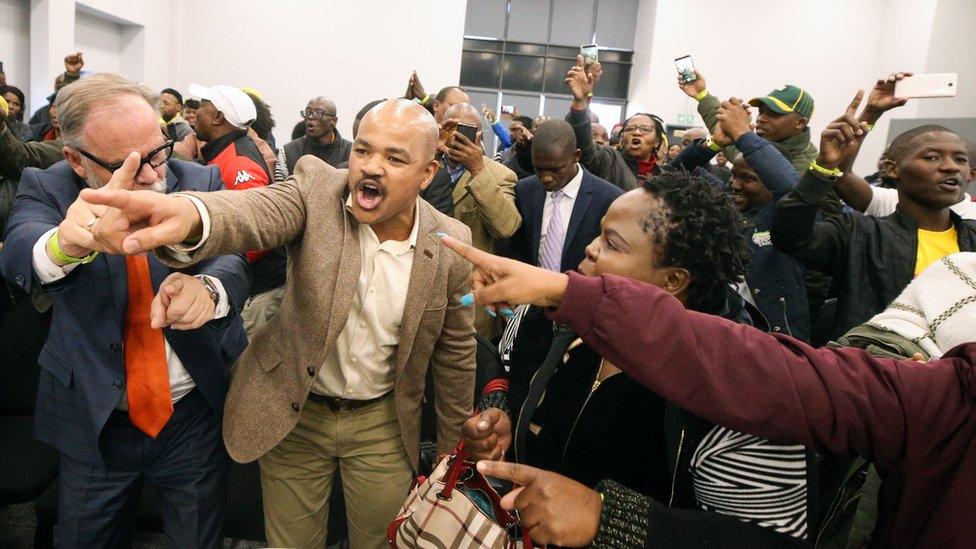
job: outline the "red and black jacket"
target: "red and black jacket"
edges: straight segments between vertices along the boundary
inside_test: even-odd
[[[274,181],[258,148],[243,129],[229,133],[206,144],[201,150],[205,163],[218,166],[225,188],[229,190],[240,190],[265,186]],[[285,281],[286,259],[282,250],[266,250],[264,251],[247,251],[247,259],[251,265],[252,279],[252,296],[283,285]]]

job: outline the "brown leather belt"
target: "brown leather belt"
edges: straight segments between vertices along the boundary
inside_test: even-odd
[[[388,398],[392,393],[392,391],[378,397],[366,400],[353,400],[316,394],[317,393],[309,393],[308,399],[319,404],[326,406],[334,413],[340,414],[350,412],[378,402]]]

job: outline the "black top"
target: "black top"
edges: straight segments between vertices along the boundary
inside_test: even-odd
[[[664,400],[620,372],[599,383],[595,383],[603,359],[586,345],[581,344],[567,352],[568,360],[559,366],[547,385],[545,394],[532,417],[526,442],[529,465],[557,472],[592,487],[604,479],[610,479],[656,499],[667,499],[669,480],[663,424]]]
[[[288,174],[292,174],[298,159],[305,155],[313,155],[334,167],[338,168],[341,163],[348,161],[352,147],[351,142],[342,138],[337,129],[333,131],[335,137],[332,142],[324,145],[319,143],[314,139],[304,136],[285,144],[284,149]]]

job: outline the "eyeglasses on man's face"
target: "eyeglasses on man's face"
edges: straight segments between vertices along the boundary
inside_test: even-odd
[[[144,165],[148,165],[154,169],[158,168],[167,162],[171,157],[173,152],[174,144],[173,140],[167,140],[164,144],[148,153],[145,157],[141,158],[139,166],[135,173],[139,173]],[[115,172],[123,166],[124,162],[112,163],[108,163],[85,150],[81,148],[75,149],[82,155],[94,162],[111,173]]]
[[[336,115],[333,113],[326,112],[325,110],[319,109],[310,110],[308,109],[304,109],[298,114],[304,119],[308,119],[321,120],[327,117],[334,118]]]

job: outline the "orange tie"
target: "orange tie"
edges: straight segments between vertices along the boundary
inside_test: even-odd
[[[165,425],[173,412],[163,332],[150,326],[150,306],[154,297],[147,256],[127,256],[128,301],[124,329],[124,354],[127,396],[130,420],[138,428],[149,436],[155,438]]]

